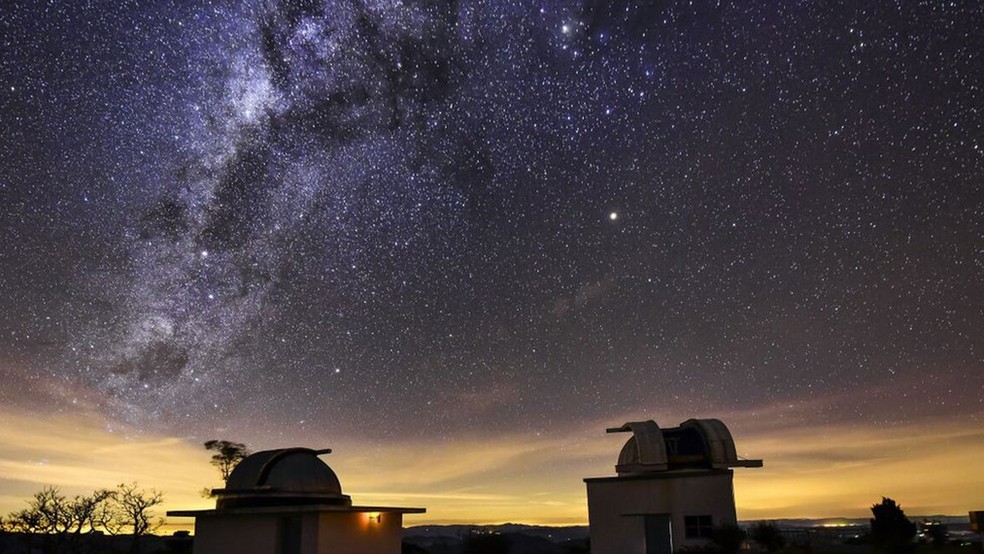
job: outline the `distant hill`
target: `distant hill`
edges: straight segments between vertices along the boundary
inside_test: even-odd
[[[495,535],[508,543],[510,554],[588,554],[588,528],[584,526],[562,527],[550,527],[515,524],[504,524],[489,526],[463,525],[434,525],[413,527],[404,530],[404,543],[418,547],[431,554],[459,554],[461,545],[471,534],[480,535]],[[405,548],[403,552],[414,552]]]
[[[461,539],[473,533],[521,534],[526,536],[546,539],[552,542],[561,542],[572,540],[586,539],[589,535],[587,526],[572,526],[556,527],[506,523],[497,525],[428,525],[408,527],[404,531],[404,537],[443,537]]]
[[[589,526],[570,526],[556,527],[506,523],[497,525],[426,525],[409,527],[404,530],[404,536],[415,544],[456,543],[472,533],[493,533],[505,535],[517,535],[546,540],[553,543],[564,543],[570,541],[581,541],[589,537]],[[738,522],[743,526],[750,526],[761,521],[766,521],[782,528],[795,529],[825,527],[866,527],[869,523],[869,518],[827,518],[813,519],[803,518],[797,519],[746,520]],[[969,528],[968,516],[938,515],[908,516],[911,521],[934,520],[940,521],[954,530]]]
[[[810,518],[794,519],[743,520],[738,523],[743,526],[749,526],[762,521],[772,523],[779,527],[786,528],[803,528],[849,526],[869,526],[869,518],[860,518],[830,517],[832,518],[808,519]],[[952,515],[908,515],[908,519],[914,522],[926,520],[940,521],[948,526],[958,528],[969,527],[969,519],[967,515],[956,516]]]

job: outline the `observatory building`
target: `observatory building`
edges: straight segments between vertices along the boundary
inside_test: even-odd
[[[609,433],[632,433],[620,452],[616,469],[617,476],[586,479],[591,547],[596,554],[671,554],[683,546],[696,546],[708,542],[712,528],[725,524],[737,524],[733,487],[733,467],[762,467],[762,461],[738,459],[731,433],[721,421],[714,419],[690,419],[673,428],[662,429],[652,420],[626,423],[620,427],[607,429]]]
[[[340,483],[334,471],[317,456],[329,453],[330,449],[289,448],[254,453],[240,462],[231,473],[224,488],[211,491],[217,497],[215,510],[169,511],[168,516],[188,516],[196,518],[195,527],[194,554],[223,554],[233,552],[240,554],[397,554],[401,552],[403,513],[424,513],[424,508],[409,508],[354,506],[349,496],[342,493]]]

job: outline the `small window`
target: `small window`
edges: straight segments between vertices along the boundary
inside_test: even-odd
[[[685,530],[685,537],[688,539],[710,539],[712,535],[712,517],[709,515],[701,515],[697,516],[684,516]]]

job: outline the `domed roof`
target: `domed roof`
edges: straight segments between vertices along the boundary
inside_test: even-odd
[[[627,468],[631,467],[654,471],[666,470],[668,466],[668,459],[663,434],[658,425],[653,420],[626,423],[622,428],[618,428],[618,433],[627,430],[634,433],[627,441],[620,452],[617,467]]]
[[[626,442],[620,452],[616,470],[619,475],[645,473],[685,469],[713,469],[720,470],[736,467],[762,467],[762,460],[741,460],[737,455],[733,438],[725,424],[716,419],[690,419],[673,428],[662,429],[652,420],[626,423],[620,427],[606,429],[610,433],[629,432],[633,434]]]
[[[317,456],[330,453],[331,449],[317,450],[305,448],[289,448],[257,452],[247,457],[236,466],[228,478],[225,488],[213,491],[217,497],[217,508],[256,506],[319,504],[351,504],[350,498],[342,493],[340,482],[332,469]]]

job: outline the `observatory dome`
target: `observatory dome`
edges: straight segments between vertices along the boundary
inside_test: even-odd
[[[216,508],[223,508],[320,504],[351,505],[351,499],[342,493],[340,483],[334,471],[317,456],[328,453],[331,449],[317,450],[305,448],[289,448],[285,449],[262,451],[249,455],[237,465],[228,478],[225,488],[212,491],[217,497]]]
[[[625,443],[619,455],[616,471],[621,475],[688,469],[710,469],[721,470],[737,467],[762,467],[762,460],[747,460],[738,457],[733,439],[727,427],[718,419],[688,419],[677,427],[662,429],[652,420],[625,423],[620,427],[607,429],[609,433],[631,432],[632,436]]]

